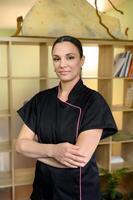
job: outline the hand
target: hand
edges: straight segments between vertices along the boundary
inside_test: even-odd
[[[77,146],[72,144],[65,142],[67,143],[60,143],[53,146],[53,158],[62,164],[68,167],[73,168],[81,167],[85,165],[86,161],[86,156],[82,154],[81,155],[80,148]]]

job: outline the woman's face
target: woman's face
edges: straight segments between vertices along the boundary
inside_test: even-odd
[[[82,66],[84,62],[84,56],[81,58],[77,47],[73,44],[71,42],[63,41],[65,42],[58,43],[54,46],[52,54],[53,62],[55,70],[56,73],[60,80],[64,82],[67,81],[71,81],[80,77],[81,69]]]

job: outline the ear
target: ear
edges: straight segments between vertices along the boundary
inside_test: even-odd
[[[85,56],[82,56],[81,61],[81,67],[82,67],[85,61]]]

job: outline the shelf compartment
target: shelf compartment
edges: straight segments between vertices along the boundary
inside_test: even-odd
[[[40,76],[39,66],[40,62],[39,51],[39,45],[21,45],[13,44],[11,47],[11,56],[12,64],[11,62],[12,68],[12,76],[18,76],[16,77],[22,76],[26,77],[26,76],[30,77],[35,76]]]
[[[123,130],[126,132],[132,133],[133,135],[133,112],[125,112],[127,111],[123,112]]]
[[[122,143],[122,155],[124,159],[126,164],[127,164],[127,168],[129,168],[129,170],[133,170],[133,142],[131,143]]]
[[[5,117],[0,117],[0,143],[7,142],[11,140],[10,133],[10,118],[3,116]]]
[[[103,96],[109,105],[110,107],[112,103],[112,80],[110,79],[99,79],[98,82],[98,90]]]
[[[1,43],[0,41],[0,77],[7,77],[8,75],[8,44],[6,43]]]
[[[98,76],[101,77],[112,77],[112,73],[113,59],[113,46],[111,45],[99,45],[99,61]]]
[[[34,179],[35,168],[31,167],[33,168],[24,168],[16,169],[15,172],[15,186],[28,185],[32,184]]]
[[[20,117],[16,110],[15,110],[12,115],[12,139],[14,144],[16,139],[17,138],[21,128],[23,124],[23,121]]]
[[[0,152],[11,152],[11,145],[10,141],[6,141],[4,142],[0,142]]]
[[[86,47],[84,44],[83,49],[83,53],[85,57],[85,62],[83,66],[82,67],[82,77],[84,78],[89,77],[87,78],[94,77],[98,77],[98,68],[99,52],[99,47],[97,46],[91,46],[87,45]]]
[[[133,171],[133,155],[132,157],[133,153],[133,142],[129,141],[131,142],[116,142],[112,143],[112,156],[116,156],[116,158],[115,163],[111,163],[111,169],[114,170],[120,168],[127,168],[128,171]]]
[[[115,105],[121,105],[122,107],[123,103],[123,97],[124,93],[123,95],[124,90],[123,92],[124,83],[123,79],[118,79],[114,78],[112,82],[112,103],[113,107]]]
[[[40,88],[41,92],[42,90],[46,90],[46,89],[54,87],[59,85],[59,79],[57,78],[49,78],[51,79],[44,80],[40,80]]]
[[[28,185],[24,186],[19,186],[15,187],[15,200],[29,200],[30,198],[30,197],[32,190],[32,186],[31,185]]]
[[[9,171],[5,172],[0,172],[0,188],[11,187],[12,185],[12,183],[11,172]],[[1,199],[1,198],[0,197],[0,199]]]
[[[124,103],[125,107],[129,108],[127,109],[132,109],[133,111],[133,91],[132,93],[133,89],[131,91],[130,88],[133,88],[133,78],[131,79],[125,79],[124,82]]]
[[[11,152],[4,151],[6,152],[0,152],[0,173],[5,173],[11,171]]]
[[[119,111],[113,111],[112,113],[114,118],[117,125],[118,130],[122,130],[123,128],[123,112]]]
[[[22,155],[16,152],[14,152],[14,167],[16,171],[16,169],[27,168],[31,168],[35,166],[35,161],[36,163],[35,159],[30,158]]]
[[[0,188],[0,199],[3,200],[11,200],[12,198],[11,199],[12,193],[12,189],[10,188]]]
[[[99,168],[109,169],[109,163],[110,157],[109,159],[110,151],[110,145],[108,144],[104,144],[102,145],[98,145],[97,149],[96,150],[96,157],[97,163]]]
[[[9,88],[9,84],[8,80],[4,79],[0,79],[0,111],[4,110],[8,110],[9,108],[9,89],[8,86]]]
[[[96,78],[87,78],[89,79],[82,78],[84,85],[85,85],[89,88],[93,89],[97,91],[98,89],[98,82]]]
[[[18,109],[27,101],[40,90],[40,82],[39,80],[35,80],[29,79],[31,80],[12,80],[12,96],[13,110],[17,110]]]

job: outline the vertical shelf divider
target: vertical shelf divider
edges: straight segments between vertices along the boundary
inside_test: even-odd
[[[12,90],[13,92],[12,83],[12,60],[11,55],[12,57],[11,53],[12,49],[12,43],[13,42],[9,41],[9,45],[8,58],[8,65],[9,81],[9,110],[11,115],[10,122],[10,129],[11,145],[11,170],[12,186],[12,200],[15,200],[15,181],[14,179],[15,175],[14,160],[14,143],[13,130],[12,126],[13,127],[13,102],[12,104],[13,99]]]
[[[40,43],[40,90],[46,89],[47,88],[48,74],[48,44],[44,43]]]

